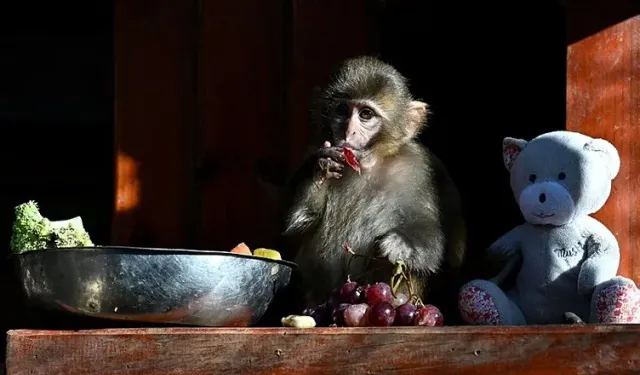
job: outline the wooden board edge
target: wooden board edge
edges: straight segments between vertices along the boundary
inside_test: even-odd
[[[307,329],[262,327],[258,328],[146,328],[134,329],[126,328],[67,331],[21,329],[7,331],[9,339],[15,337],[99,335],[103,336],[152,335],[240,335],[244,334],[259,335],[353,335],[385,335],[389,334],[452,335],[460,334],[495,335],[519,335],[534,334],[538,335],[551,334],[588,334],[626,332],[640,332],[640,324],[631,324],[627,325],[559,325],[515,326],[462,326],[440,327],[350,327],[319,327]]]

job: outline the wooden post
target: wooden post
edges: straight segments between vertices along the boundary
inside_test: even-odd
[[[290,45],[287,64],[288,91],[286,101],[288,113],[288,135],[289,159],[288,169],[291,173],[299,164],[309,145],[311,133],[309,111],[313,88],[323,82],[334,67],[346,58],[379,52],[376,19],[377,6],[375,1],[363,0],[293,0],[289,16]],[[318,147],[323,143],[317,143]]]
[[[603,209],[594,215],[616,235],[621,248],[620,274],[634,279],[636,283],[640,283],[640,256],[635,255],[640,249],[640,2],[632,0],[621,0],[609,2],[587,0],[571,2],[567,9],[567,36],[569,41],[567,60],[567,130],[582,132],[590,136],[606,138],[618,148],[621,159],[621,169],[613,184],[611,197]]]
[[[201,200],[196,214],[200,231],[197,247],[218,250],[228,250],[240,242],[246,242],[251,248],[272,246],[277,233],[276,212],[276,199],[261,180],[258,171],[263,168],[274,169],[285,155],[286,128],[282,123],[282,55],[283,35],[282,31],[283,1],[252,0],[239,2],[201,1],[200,15],[202,26],[199,36],[198,101],[198,129],[196,133],[197,194]]]
[[[202,2],[198,101],[200,108],[197,184],[201,192],[201,233],[199,247],[225,250],[244,240],[251,248],[276,246],[279,232],[279,186],[300,162],[309,141],[308,117],[312,86],[321,82],[335,65],[347,57],[372,52],[375,39],[371,23],[370,2],[366,0],[348,1],[255,1],[239,3]],[[349,28],[349,38],[344,38],[344,26]]]
[[[115,118],[116,186],[115,208],[112,229],[112,244],[173,247],[182,247],[187,243],[188,209],[188,194],[191,162],[189,151],[194,109],[194,67],[193,30],[195,23],[195,1],[163,0],[151,4],[143,1],[116,0],[114,4],[115,54]]]

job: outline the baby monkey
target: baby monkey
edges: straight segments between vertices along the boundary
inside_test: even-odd
[[[422,299],[427,278],[446,268],[455,270],[461,266],[466,248],[466,233],[458,190],[441,162],[418,143],[416,137],[425,125],[428,112],[428,104],[412,99],[405,78],[393,67],[373,57],[360,57],[345,61],[331,76],[328,83],[315,99],[312,112],[315,124],[327,134],[327,141],[299,170],[294,178],[294,195],[286,219],[284,236],[295,240],[296,262],[299,266],[305,305],[310,306],[320,304],[328,298],[332,290],[345,282],[349,275],[352,279],[362,277],[365,282],[389,281],[395,261],[404,262],[414,279],[418,294]],[[344,148],[351,149],[362,170],[355,170],[346,164]],[[380,271],[372,271],[371,258],[382,258],[388,267]],[[356,257],[344,250],[345,242],[351,247]]]

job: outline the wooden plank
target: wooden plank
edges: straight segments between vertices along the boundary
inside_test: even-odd
[[[132,374],[142,375],[163,374],[190,374],[197,375],[229,373],[274,374],[373,374],[377,373],[482,374],[629,374],[640,369],[640,325],[627,326],[572,326],[518,327],[369,328],[320,328],[308,330],[284,329],[212,329],[208,328],[176,329],[128,329],[77,331],[9,331],[8,339],[7,375],[65,374],[83,375]]]
[[[635,254],[640,246],[640,202],[638,198],[640,194],[640,126],[640,2],[623,0],[605,4],[589,0],[578,2],[568,8],[567,29],[568,39],[573,42],[568,46],[567,65],[567,129],[582,132],[591,136],[604,138],[612,142],[618,149],[621,159],[621,169],[614,182],[611,196],[603,209],[594,215],[616,235],[621,248],[620,274],[634,279],[636,283],[640,283],[640,258]]]
[[[378,6],[383,3],[379,1],[359,0],[344,1],[340,0],[292,0],[288,23],[291,36],[287,63],[288,67],[288,88],[286,106],[289,114],[288,121],[288,170],[291,174],[300,164],[310,142],[315,142],[311,147],[319,147],[323,140],[313,140],[309,120],[310,101],[313,88],[323,83],[332,69],[344,59],[365,54],[374,54],[378,52]]]
[[[194,51],[195,1],[165,0],[154,2],[152,7],[147,1],[116,0],[114,4],[115,84],[115,128],[116,174],[115,210],[112,227],[112,244],[177,247],[187,245],[188,207],[187,199],[190,174],[191,158],[189,154],[190,134],[194,109]]]
[[[243,241],[253,248],[272,245],[277,233],[276,216],[276,202],[270,190],[260,183],[258,171],[265,166],[277,168],[284,156],[285,128],[282,124],[282,21],[283,1],[254,0],[241,2],[202,1],[200,11],[201,23],[198,90],[199,94],[199,129],[197,135],[198,185],[201,195],[199,247],[226,250]]]

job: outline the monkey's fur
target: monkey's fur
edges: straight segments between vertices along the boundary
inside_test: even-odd
[[[418,295],[424,298],[425,284],[431,285],[430,277],[445,269],[454,271],[462,265],[466,249],[466,231],[458,190],[440,160],[418,143],[416,137],[426,124],[428,106],[412,98],[405,78],[393,67],[373,57],[360,57],[345,61],[330,77],[328,83],[316,98],[312,110],[314,125],[325,132],[332,145],[321,149],[307,160],[293,179],[293,197],[287,214],[284,234],[295,243],[295,261],[299,266],[299,273],[306,306],[318,305],[328,298],[332,290],[346,282],[348,274],[353,278],[363,277],[366,282],[389,281],[393,262],[400,260],[405,262],[414,277]],[[366,273],[375,265],[358,257],[348,261],[353,257],[342,248],[346,241],[357,254],[388,259],[386,269]],[[360,175],[345,165],[338,148],[346,144],[353,148],[362,166]]]

